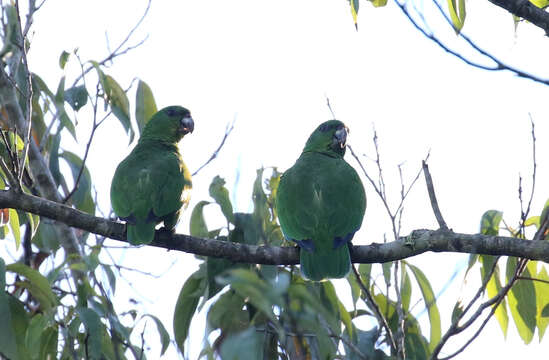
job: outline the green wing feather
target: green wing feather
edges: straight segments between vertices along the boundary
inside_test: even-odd
[[[113,209],[118,216],[128,221],[128,239],[132,244],[150,243],[154,235],[154,228],[157,223],[166,220],[166,228],[173,228],[177,222],[181,207],[189,202],[189,192],[192,186],[190,174],[177,151],[177,147],[154,143],[144,143],[137,145],[129,156],[119,164],[114,176],[111,188],[111,201]],[[140,233],[145,230],[149,230],[137,240],[133,235]],[[142,231],[136,232],[130,227],[140,225]]]

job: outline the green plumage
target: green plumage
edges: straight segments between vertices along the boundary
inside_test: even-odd
[[[279,221],[285,237],[298,243],[300,247],[300,259],[302,275],[311,280],[318,281],[329,278],[342,278],[348,274],[351,264],[348,244],[356,231],[360,228],[366,207],[366,198],[362,183],[357,173],[343,158],[346,147],[347,128],[341,121],[331,120],[322,124],[311,134],[301,155],[294,165],[283,174],[277,191],[276,204]]]
[[[138,143],[129,155],[119,164],[114,174],[111,186],[111,203],[114,211],[119,218],[127,222],[127,239],[132,244],[149,244],[154,238],[155,227],[159,222],[164,222],[164,227],[172,232],[178,220],[182,206],[188,204],[192,185],[190,173],[186,167],[178,150],[177,143],[188,133],[193,131],[194,123],[189,111],[181,106],[170,106],[159,111],[151,118],[144,128]]]

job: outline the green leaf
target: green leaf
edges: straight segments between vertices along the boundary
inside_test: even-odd
[[[401,288],[400,290],[402,302],[403,311],[408,312],[410,304],[411,298],[412,289],[411,282],[408,272],[406,270],[405,265],[406,264],[402,263],[401,268]]]
[[[203,211],[204,206],[211,204],[207,201],[201,201],[195,205],[191,214],[190,223],[190,232],[191,236],[195,237],[206,238],[208,235],[208,231],[206,223],[204,218]]]
[[[549,0],[530,0],[531,3],[540,8],[544,8],[548,6],[549,6]]]
[[[234,291],[230,290],[222,294],[210,307],[207,314],[207,335],[217,329],[221,329],[222,333],[225,334],[241,331],[247,328],[250,324],[248,311],[243,309],[245,304],[244,299]]]
[[[390,271],[393,264],[393,262],[384,262],[386,263],[382,263],[382,268],[383,272],[384,280],[387,286],[391,287],[391,273]]]
[[[60,56],[59,59],[59,65],[61,69],[65,69],[64,68],[68,60],[70,55],[71,54],[66,51],[63,51]]]
[[[99,316],[96,312],[91,309],[82,307],[78,307],[76,310],[78,314],[80,319],[84,325],[86,330],[86,348],[87,358],[91,360],[101,360],[102,336],[101,338],[102,330],[102,326],[101,321]]]
[[[25,344],[27,348],[32,353],[33,357],[38,355],[40,348],[41,335],[44,331],[48,325],[48,319],[41,314],[35,314],[31,319],[26,332],[25,340]]]
[[[448,0],[448,6],[450,15],[453,25],[456,34],[459,34],[464,24],[465,18],[466,17],[465,0],[459,0],[456,8],[456,0]]]
[[[161,321],[156,317],[150,314],[146,314],[141,318],[146,317],[150,317],[155,323],[159,334],[162,347],[161,350],[160,357],[164,354],[168,347],[170,342],[170,338],[168,333]]]
[[[497,308],[494,314],[499,324],[505,339],[507,334],[509,318],[507,311],[506,301],[504,298]],[[496,265],[493,275],[488,282],[486,288],[487,294],[489,298],[496,296],[502,288],[499,265]],[[479,255],[479,260],[482,264],[481,269],[481,282],[485,280],[496,259],[496,257],[488,255]]]
[[[20,228],[19,221],[19,217],[16,210],[10,208],[9,211],[9,226],[14,237],[16,245],[16,249],[19,249],[21,242]]]
[[[220,353],[222,360],[254,360],[263,358],[263,344],[265,335],[257,330],[253,325],[246,330],[230,336],[221,344]]]
[[[190,276],[184,284],[179,294],[174,312],[173,324],[175,340],[181,354],[184,354],[184,343],[188,335],[190,323],[195,312],[202,293],[201,289],[203,288],[203,278],[199,276],[196,271],[194,274]]]
[[[386,6],[387,2],[387,0],[370,0],[372,3],[374,7],[381,7]]]
[[[49,167],[56,184],[60,184],[62,176],[60,172],[59,161],[59,149],[61,138],[61,134],[60,132],[53,136],[53,139],[50,151],[49,162]]]
[[[520,336],[526,344],[530,343],[533,338],[536,325],[536,321],[537,305],[535,288],[532,280],[518,280],[513,286],[507,296],[511,313]],[[506,269],[507,281],[511,279],[517,266],[517,259],[514,257],[509,257],[507,263]],[[532,276],[527,266],[521,276],[531,278]]]
[[[60,81],[55,95],[52,99],[56,108],[58,116],[62,125],[59,131],[63,128],[65,128],[70,132],[73,137],[75,141],[77,141],[75,127],[73,123],[68,116],[65,109],[64,104],[64,97],[65,77],[63,76]]]
[[[45,329],[40,336],[40,350],[38,355],[38,359],[57,359],[58,331],[57,327],[52,327],[50,326]]]
[[[233,210],[231,202],[229,198],[229,193],[225,186],[225,180],[218,176],[216,176],[212,181],[209,188],[209,194],[216,202],[221,208],[223,214],[228,222],[235,223],[234,217]]]
[[[371,272],[372,264],[360,264],[358,268],[358,272],[366,288],[369,288],[371,279],[370,280],[371,274]]]
[[[359,8],[359,0],[349,0],[351,9],[351,12],[354,24],[356,29],[358,30],[357,23],[357,19]]]
[[[421,290],[428,313],[430,322],[430,334],[429,349],[432,351],[436,345],[440,342],[441,336],[441,327],[439,310],[436,304],[436,299],[430,284],[423,272],[417,267],[407,262],[405,263],[412,271]]]
[[[132,142],[135,134],[130,122],[129,105],[129,101],[125,92],[115,80],[109,75],[104,75],[102,85],[109,104],[113,113],[119,120],[126,131],[130,136],[130,143]]]
[[[537,322],[539,340],[540,343],[549,324],[549,317],[543,316],[543,311],[545,307],[549,305],[549,284],[546,282],[549,281],[549,276],[545,267],[546,266],[542,266],[539,272],[537,273],[536,278],[543,281],[534,281],[535,290],[536,294],[537,314],[536,318]],[[531,272],[533,269],[530,269]]]
[[[493,210],[488,210],[483,214],[481,218],[480,231],[481,234],[486,235],[494,236],[499,234],[499,226],[502,219],[503,214],[501,211]]]
[[[109,265],[102,264],[103,271],[104,271],[107,277],[109,283],[110,289],[111,287],[112,294],[114,294],[116,290],[116,277],[114,274],[114,273]]]
[[[532,216],[525,220],[524,225],[526,227],[534,225],[537,227],[535,228],[539,228],[540,222],[540,216]]]
[[[277,318],[273,312],[273,305],[281,306],[283,302],[282,297],[273,290],[270,284],[258,277],[257,273],[251,270],[243,269],[234,269],[227,272],[225,276],[218,278],[219,283],[223,285],[231,285],[231,288],[244,298],[245,298],[272,321],[275,326],[278,324]]]
[[[16,335],[12,328],[12,320],[10,306],[8,300],[8,296],[5,290],[6,284],[5,273],[6,275],[6,268],[4,260],[0,256],[0,323],[3,324],[0,328],[0,353],[11,359],[18,360],[19,356],[16,339]]]
[[[57,299],[53,292],[47,279],[37,271],[22,263],[14,263],[6,266],[7,270],[18,274],[24,277],[28,280],[30,285],[28,288],[32,295],[34,297],[39,301],[41,305],[45,310],[49,309],[57,304]]]
[[[154,97],[152,91],[148,85],[144,81],[140,80],[137,87],[136,98],[136,120],[139,132],[140,134],[143,128],[153,115],[157,112],[157,108]]]
[[[84,167],[78,186],[71,199],[73,203],[78,209],[93,215],[95,214],[95,204],[91,192],[91,176],[87,166],[83,165],[82,159],[72,152],[66,151],[60,154],[60,157],[66,160],[71,169],[73,180],[76,181],[81,168]]]
[[[81,86],[76,86],[66,90],[64,94],[64,100],[69,103],[73,110],[77,111],[81,108],[87,104],[88,98],[88,93],[84,85],[79,85]]]

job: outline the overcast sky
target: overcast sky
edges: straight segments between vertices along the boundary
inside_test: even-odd
[[[456,232],[477,233],[481,214],[488,209],[502,210],[507,223],[516,226],[520,212],[517,193],[519,174],[523,174],[525,190],[529,188],[532,163],[529,113],[536,122],[538,154],[538,186],[533,209],[537,215],[549,195],[548,109],[546,105],[549,88],[504,72],[489,72],[473,68],[443,51],[413,28],[391,0],[386,8],[374,9],[367,1],[361,2],[358,33],[354,27],[348,4],[345,0],[260,1],[246,0],[215,0],[207,1],[153,1],[151,10],[131,44],[149,35],[144,45],[117,60],[108,72],[125,87],[137,76],[152,87],[159,108],[176,103],[192,109],[196,131],[179,144],[189,169],[197,169],[218,145],[228,123],[235,121],[235,128],[218,158],[194,179],[192,202],[177,232],[188,233],[188,214],[197,201],[208,199],[208,185],[215,174],[226,179],[237,211],[251,210],[251,187],[257,167],[277,165],[281,171],[293,164],[311,131],[321,122],[332,117],[325,103],[328,96],[336,116],[352,129],[349,141],[373,175],[373,128],[377,131],[389,195],[395,201],[399,195],[398,164],[403,164],[405,182],[409,182],[420,168],[421,161],[430,150],[429,162],[443,216]],[[31,67],[55,89],[62,73],[57,64],[60,52],[78,47],[83,60],[101,60],[107,53],[107,37],[111,48],[117,45],[141,15],[146,1],[64,1],[48,1],[36,16],[30,58]],[[464,31],[486,49],[519,68],[549,79],[547,40],[542,31],[523,23],[515,34],[511,16],[488,2],[468,2],[468,17]],[[144,248],[125,251],[119,259],[124,265],[155,273],[167,271],[167,256],[175,263],[161,279],[151,279],[139,274],[125,274],[132,286],[120,285],[118,292],[142,300],[146,310],[160,317],[171,333],[171,315],[179,289],[188,275],[197,268],[192,255]],[[88,162],[103,210],[109,211],[108,191],[114,167],[131,151],[121,127],[115,118],[98,130]],[[479,358],[488,351],[493,358],[540,357],[538,345],[523,346],[512,323],[505,343],[495,321],[459,359]],[[424,269],[438,294],[452,275],[463,267],[468,256],[456,254],[426,254],[408,260]],[[365,180],[368,203],[364,224],[353,243],[362,245],[391,239],[388,219],[379,200]],[[403,222],[403,235],[414,229],[436,228],[423,181],[419,181],[409,197]],[[438,17],[429,1],[415,1],[416,8],[425,10],[428,25],[452,47],[474,55]],[[463,274],[459,273],[452,285],[439,296],[443,330],[448,328],[451,308],[460,291]],[[83,113],[79,115],[78,132],[86,140],[91,119]],[[85,140],[78,144],[64,143],[65,147],[83,155]],[[216,208],[209,209],[209,228],[215,228]],[[202,333],[194,333],[192,351],[199,349]],[[68,64],[67,76],[75,78],[77,63]],[[347,161],[357,168],[356,162],[348,154]],[[134,106],[133,91],[129,99]],[[345,288],[343,280],[336,285]],[[464,337],[453,344],[460,345]]]

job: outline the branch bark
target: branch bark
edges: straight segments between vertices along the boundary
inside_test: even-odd
[[[545,31],[546,35],[549,35],[549,13],[543,9],[539,8],[529,1],[527,0],[488,0],[493,4],[505,9],[514,15],[524,19],[535,25],[539,27]]]
[[[490,236],[478,234],[463,234],[444,229],[434,230],[414,230],[409,236],[400,238],[396,241],[381,244],[375,243],[365,246],[353,246],[350,251],[353,263],[378,263],[399,260],[431,251],[513,256],[543,261],[549,263],[549,241],[533,241],[501,236]],[[149,245],[157,247],[201,255],[227,259],[237,262],[278,265],[290,265],[299,263],[299,250],[295,247],[255,246],[210,239],[198,238],[181,234],[173,234],[163,231],[157,231],[154,241]],[[64,224],[116,240],[126,241],[125,225],[117,222],[91,215],[62,204],[31,195],[3,189],[0,193],[0,208],[12,208],[30,212]]]

